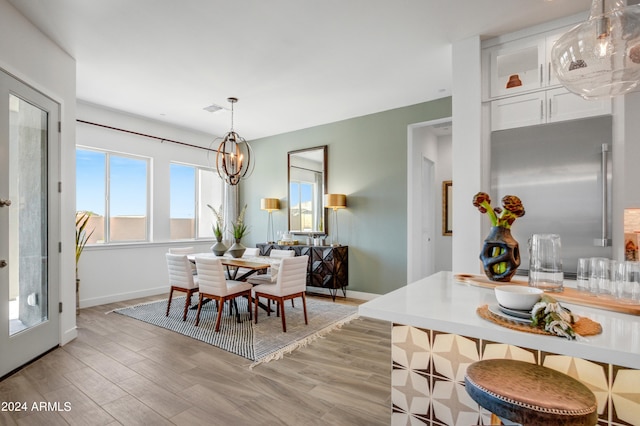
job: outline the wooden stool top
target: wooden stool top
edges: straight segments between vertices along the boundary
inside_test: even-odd
[[[597,403],[594,394],[583,384],[567,375],[546,367],[520,361],[500,359],[477,361],[468,367],[465,379],[467,393],[482,407],[503,418],[526,425],[536,424],[553,425],[577,425],[592,426],[597,423]]]

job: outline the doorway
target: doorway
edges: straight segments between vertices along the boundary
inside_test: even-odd
[[[407,191],[407,282],[411,283],[439,271],[451,269],[451,236],[442,235],[442,202],[441,195],[442,181],[451,180],[452,169],[451,148],[452,126],[451,117],[408,126]]]
[[[59,104],[10,75],[0,70],[0,308],[0,377],[4,376],[59,344],[59,235],[53,235],[57,228],[48,224],[58,222],[59,194],[57,189],[59,152]]]

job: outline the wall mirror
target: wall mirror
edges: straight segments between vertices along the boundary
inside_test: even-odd
[[[327,145],[288,152],[288,227],[290,232],[301,234],[327,234],[327,212],[323,205],[327,184],[326,166],[327,162]]]

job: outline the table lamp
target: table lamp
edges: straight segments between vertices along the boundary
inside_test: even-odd
[[[279,199],[275,198],[261,198],[261,210],[265,210],[268,211],[267,241],[270,244],[275,243],[273,224],[272,212],[280,209]]]
[[[333,216],[333,222],[332,226],[335,227],[335,233],[332,234],[331,246],[340,246],[338,239],[338,229],[337,210],[339,209],[346,208],[346,194],[325,194],[325,208],[331,208],[333,211],[332,218]]]

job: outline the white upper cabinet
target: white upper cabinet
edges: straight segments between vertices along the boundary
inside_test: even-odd
[[[544,41],[530,38],[516,41],[489,49],[490,94],[492,98],[515,94],[541,88],[543,84],[543,67],[545,47]]]
[[[491,103],[491,130],[493,131],[608,114],[612,113],[612,100],[586,100],[570,92],[560,84],[552,70],[550,56],[553,45],[558,38],[572,27],[565,27],[559,29],[493,45],[483,50],[483,86],[484,100]]]
[[[612,110],[610,99],[596,100],[586,100],[562,87],[554,88],[495,100],[491,102],[491,130],[493,131],[569,120],[588,117],[611,114]]]
[[[551,66],[550,55],[551,50],[556,40],[570,28],[564,28],[547,34],[533,36],[501,44],[487,49],[485,53],[485,60],[488,64],[487,70],[489,77],[489,98],[496,98],[559,85]]]

